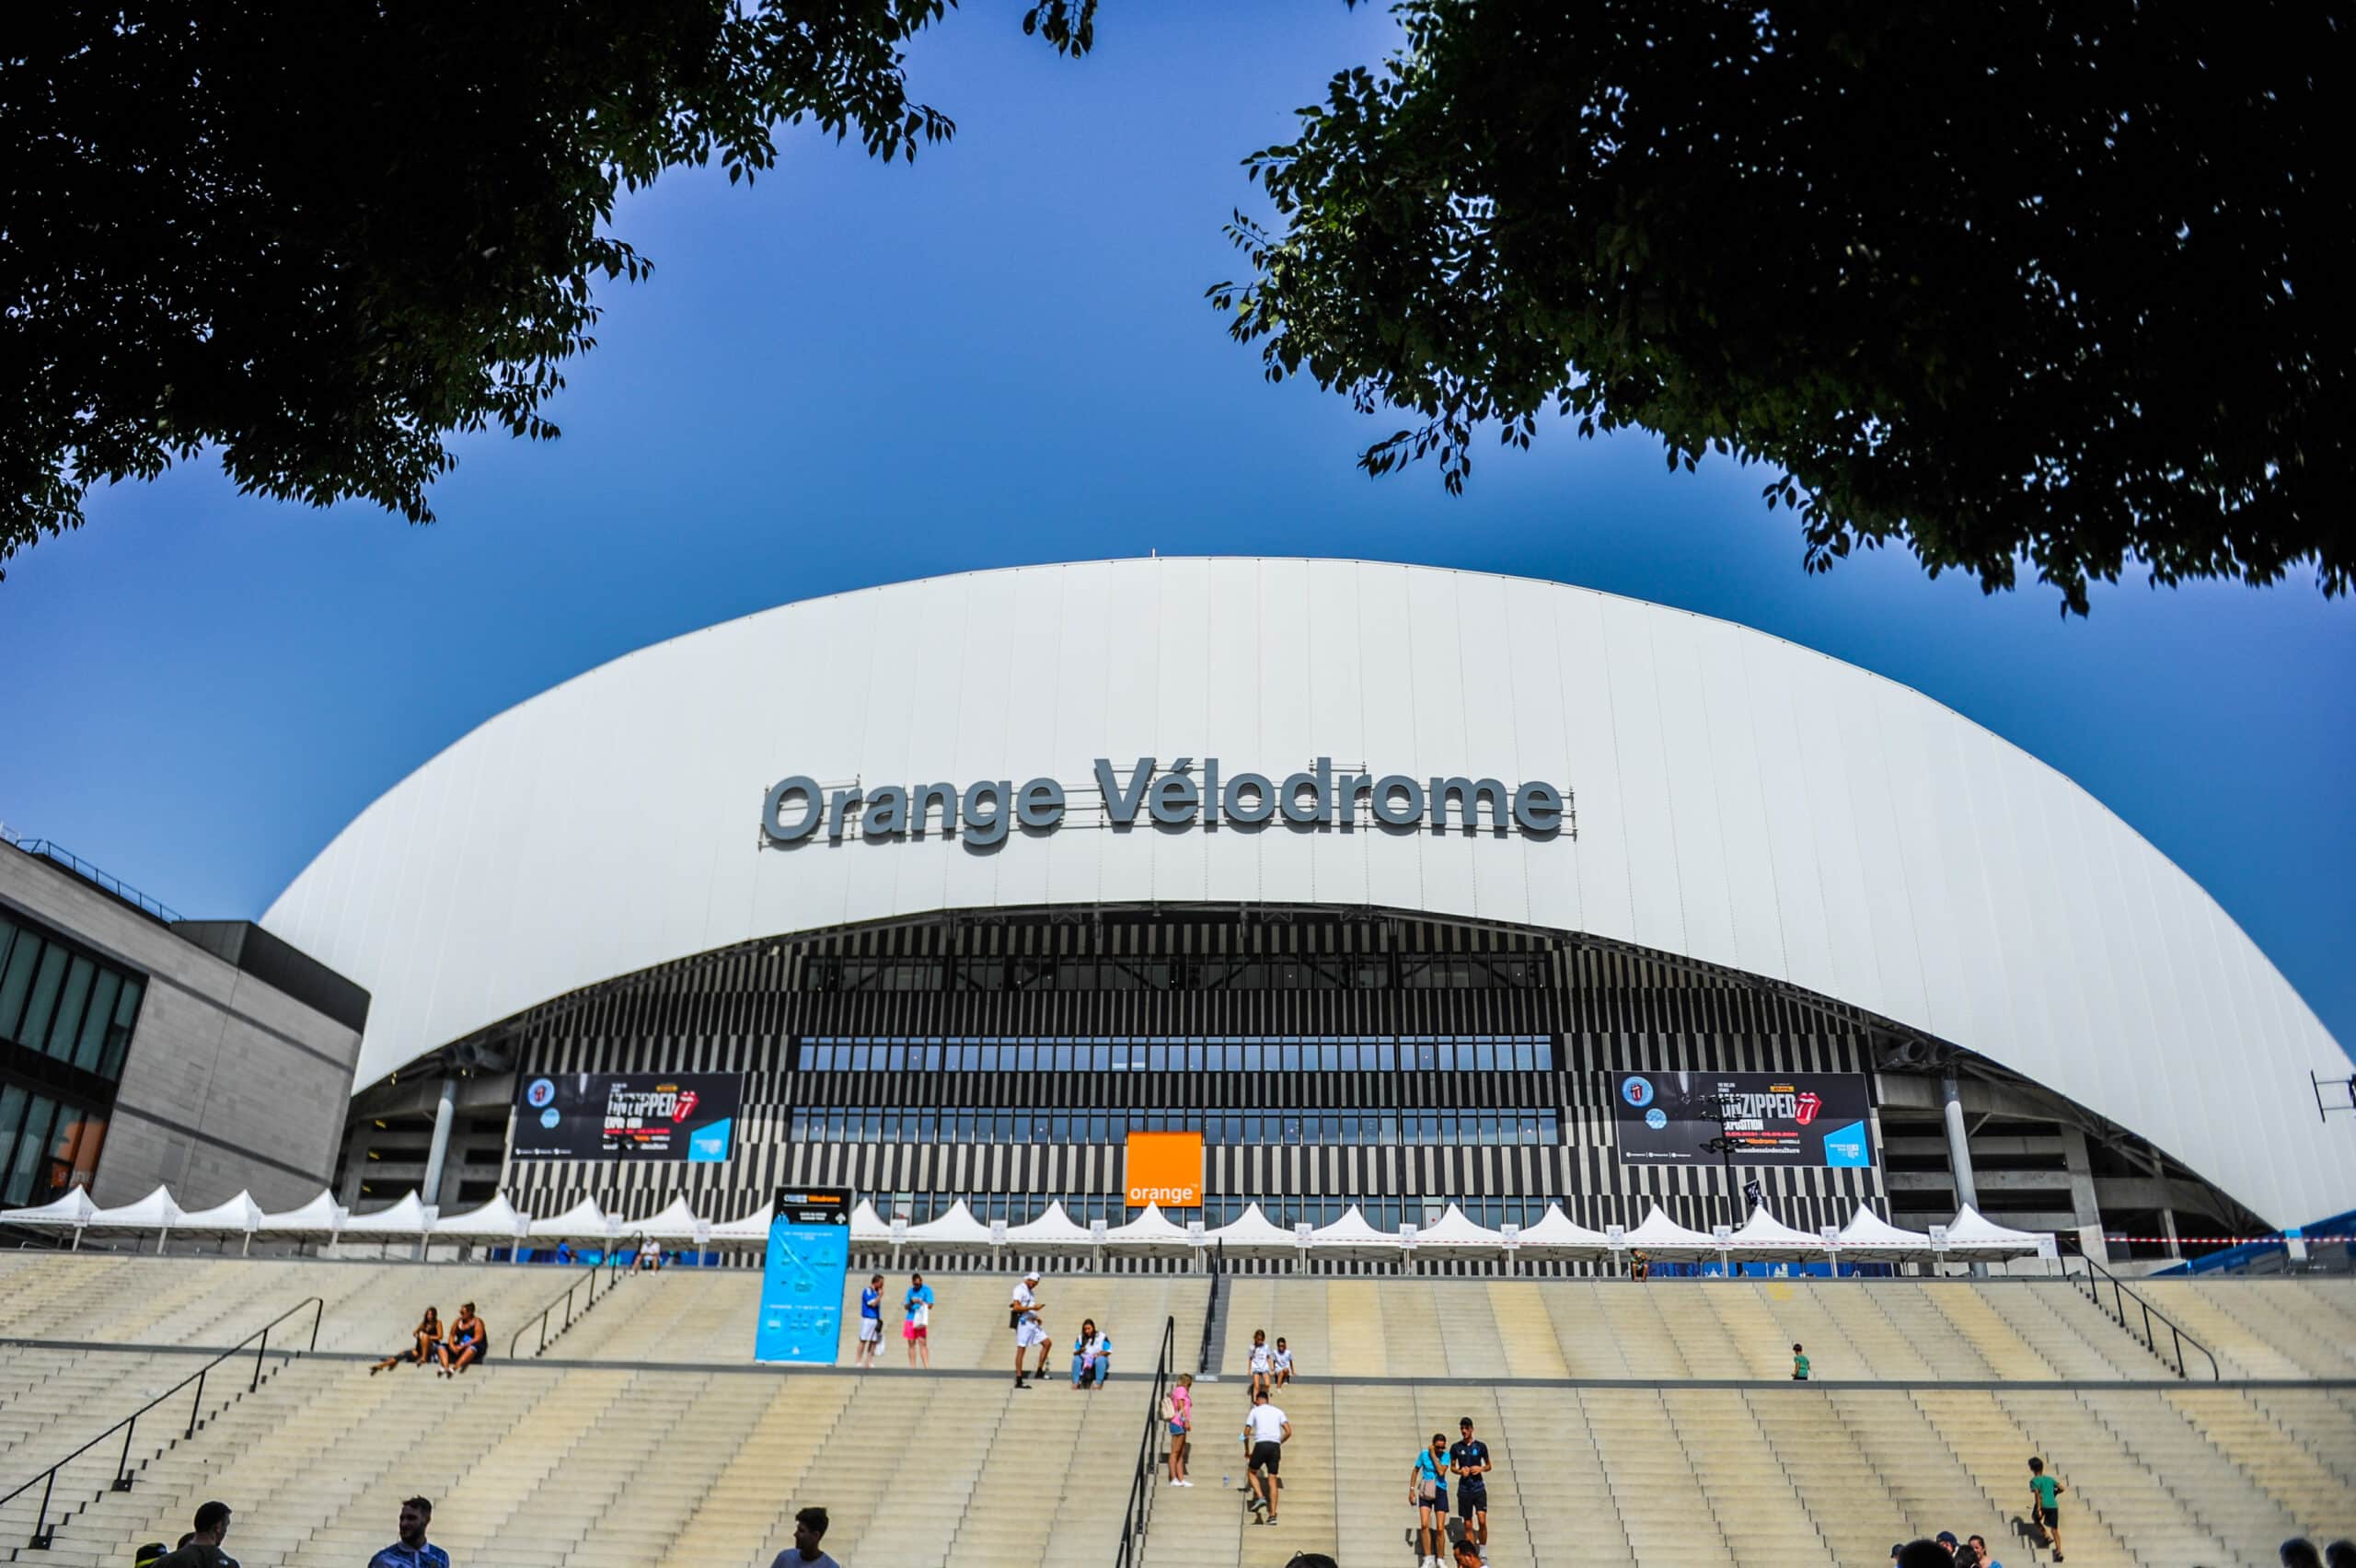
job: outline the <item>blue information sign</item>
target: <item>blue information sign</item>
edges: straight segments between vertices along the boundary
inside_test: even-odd
[[[765,1362],[831,1365],[837,1360],[841,1308],[847,1274],[852,1190],[831,1188],[780,1189],[772,1214],[756,1340],[755,1359]]]

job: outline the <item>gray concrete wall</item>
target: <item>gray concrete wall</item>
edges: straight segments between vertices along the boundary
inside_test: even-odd
[[[265,1209],[297,1206],[332,1181],[360,1042],[360,1034],[173,934],[170,928],[50,861],[0,846],[0,905],[14,909],[149,977],[91,1194],[102,1206],[132,1202],[163,1182],[187,1208],[211,1206],[247,1188]]]

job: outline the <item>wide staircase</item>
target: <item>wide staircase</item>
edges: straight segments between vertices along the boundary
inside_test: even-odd
[[[1491,1448],[1489,1559],[1497,1566],[1562,1562],[1880,1563],[1891,1542],[1944,1528],[1985,1535],[2008,1563],[2041,1560],[2017,1532],[2028,1502],[2027,1456],[2042,1453],[2068,1484],[2064,1542],[2076,1562],[2266,1564],[2281,1539],[2356,1532],[2356,1378],[2333,1372],[2356,1346],[2356,1286],[2307,1281],[2171,1282],[2169,1312],[2221,1325],[2220,1362],[2287,1366],[2284,1381],[2244,1387],[2178,1381],[2072,1286],[2058,1281],[1614,1281],[1230,1276],[1213,1377],[1197,1383],[1193,1489],[1156,1482],[1141,1563],[1279,1567],[1303,1550],[1369,1565],[1416,1561],[1409,1479],[1415,1452],[1468,1415]],[[434,1498],[433,1536],[468,1565],[766,1564],[791,1539],[795,1509],[826,1506],[831,1552],[853,1564],[1110,1564],[1168,1318],[1180,1366],[1191,1369],[1209,1291],[1201,1276],[1056,1274],[1039,1289],[1057,1343],[1043,1387],[1012,1388],[1005,1274],[934,1275],[934,1376],[908,1371],[894,1308],[906,1275],[887,1278],[887,1339],[874,1373],[750,1366],[753,1274],[685,1269],[628,1278],[547,1349],[451,1380],[404,1368],[372,1378],[366,1355],[398,1345],[422,1302],[478,1301],[497,1348],[572,1276],[534,1266],[47,1256],[0,1260],[0,1491],[16,1484],[209,1359],[187,1346],[225,1344],[310,1294],[329,1300],[319,1355],[268,1356],[257,1389],[249,1353],[215,1369],[201,1405],[181,1397],[141,1423],[127,1493],[109,1489],[121,1445],[111,1437],[59,1479],[49,1551],[27,1551],[38,1495],[0,1504],[0,1552],[64,1568],[121,1563],[141,1539],[177,1539],[199,1503],[218,1495],[238,1510],[230,1550],[254,1568],[357,1563],[391,1539],[403,1497]],[[1293,1424],[1274,1528],[1244,1508],[1242,1369],[1253,1328],[1288,1339],[1302,1378],[1278,1396]],[[1100,1393],[1069,1389],[1063,1346],[1086,1315],[1114,1334],[1116,1375]],[[1807,1343],[1819,1383],[1787,1380],[1793,1342]]]

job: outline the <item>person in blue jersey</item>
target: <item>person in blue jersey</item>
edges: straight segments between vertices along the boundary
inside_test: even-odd
[[[426,1533],[432,1517],[433,1503],[421,1495],[402,1502],[398,1524],[398,1540],[372,1556],[366,1568],[450,1568],[450,1558],[445,1550],[429,1542]]]
[[[903,1303],[904,1317],[903,1336],[907,1345],[908,1365],[912,1369],[918,1366],[920,1355],[924,1369],[930,1370],[929,1317],[935,1299],[931,1287],[926,1285],[921,1273],[913,1273]]]
[[[855,1364],[862,1372],[872,1367],[881,1342],[881,1306],[885,1276],[876,1273],[860,1293],[858,1342]]]
[[[1461,1440],[1449,1449],[1450,1469],[1458,1479],[1457,1514],[1464,1528],[1464,1539],[1473,1542],[1480,1563],[1486,1563],[1485,1545],[1488,1532],[1486,1475],[1493,1466],[1486,1444],[1474,1435],[1474,1423],[1469,1415],[1460,1420]]]

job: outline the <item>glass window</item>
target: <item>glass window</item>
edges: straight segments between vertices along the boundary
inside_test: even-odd
[[[89,959],[76,954],[71,957],[47,1040],[41,1043],[45,1054],[62,1060],[71,1060],[98,967]]]
[[[109,968],[98,973],[72,1055],[75,1066],[85,1070],[97,1071],[102,1060],[123,976],[118,972]]]
[[[17,1032],[18,1042],[37,1049],[46,1033],[54,1014],[57,995],[62,984],[68,956],[63,949],[52,945],[45,947],[35,973],[26,1010]]]
[[[14,1159],[6,1171],[5,1187],[0,1187],[0,1202],[9,1206],[23,1206],[34,1200],[34,1184],[45,1160],[55,1106],[52,1101],[41,1095],[29,1096]]]
[[[1555,1051],[1554,1043],[1550,1036],[1535,1043],[1537,1070],[1553,1071],[1555,1067]]]
[[[1477,1071],[1495,1071],[1497,1066],[1497,1048],[1494,1041],[1483,1040],[1476,1043],[1474,1049],[1474,1066]]]
[[[1543,1146],[1551,1147],[1560,1143],[1559,1112],[1550,1108],[1541,1112],[1541,1141]]]
[[[10,949],[5,969],[0,969],[0,1038],[15,1038],[16,1024],[24,1009],[34,974],[40,961],[44,943],[30,931],[21,931]]]
[[[994,1142],[999,1145],[1011,1145],[1018,1141],[1018,1120],[1011,1113],[1000,1113],[994,1117]]]
[[[976,1118],[971,1111],[959,1111],[954,1117],[953,1140],[962,1144],[972,1144],[976,1138]]]
[[[1495,1146],[1501,1143],[1500,1120],[1496,1114],[1484,1114],[1480,1118],[1480,1141],[1486,1146]]]

